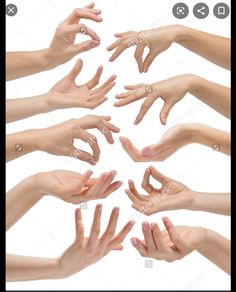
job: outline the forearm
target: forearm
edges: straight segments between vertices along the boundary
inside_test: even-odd
[[[48,104],[46,93],[45,95],[41,95],[27,98],[13,99],[8,99],[6,103],[6,121],[7,123],[12,122],[26,118],[35,115],[48,112],[51,110]]]
[[[190,132],[191,136],[190,141],[191,139],[191,143],[196,143],[204,145],[209,147],[216,151],[218,151],[228,155],[230,155],[230,134],[227,132],[211,127],[198,123],[194,123],[189,125]]]
[[[7,254],[6,261],[6,273],[7,281],[25,281],[30,280],[51,279],[55,279],[56,277],[58,264],[57,259],[43,258],[35,257],[21,256],[17,255]]]
[[[7,52],[6,55],[6,80],[11,80],[22,77],[30,75],[41,72],[42,71],[48,70],[53,68],[53,63],[48,53],[47,49],[43,49],[45,50],[18,52]]]
[[[35,135],[35,131],[33,130],[28,130],[24,131],[8,135],[7,134],[6,141],[6,160],[7,162],[34,151],[38,150],[37,142],[37,138]]]
[[[211,82],[200,77],[194,75],[190,75],[190,79],[188,91],[190,93],[209,106],[221,114],[228,118],[230,118],[230,88]]]
[[[178,26],[180,27],[178,36],[175,42],[208,60],[226,69],[230,69],[230,39],[200,31],[190,28],[183,26]]]
[[[205,229],[205,233],[206,233],[204,242],[197,248],[197,251],[216,265],[221,269],[227,273],[230,274],[230,241],[224,237],[217,233],[211,230]]]
[[[38,182],[37,175],[32,175],[21,182],[8,192],[6,198],[6,230],[7,230],[12,226],[30,209],[43,197],[43,193],[39,187]]]
[[[224,215],[230,215],[230,213],[231,195],[228,193],[211,193],[193,192],[193,200],[191,205],[189,209],[191,210],[198,211],[202,211],[219,214]]]

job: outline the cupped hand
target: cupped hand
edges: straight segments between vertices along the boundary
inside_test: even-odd
[[[185,209],[190,208],[194,200],[194,192],[187,187],[183,184],[170,178],[165,176],[159,172],[152,166],[146,169],[143,177],[142,186],[144,190],[149,194],[143,195],[138,192],[132,180],[129,180],[129,188],[125,191],[128,196],[132,202],[132,207],[138,211],[146,215],[151,215],[155,213],[163,211],[172,210]],[[154,187],[150,182],[150,176],[156,180],[163,185],[159,189]]]
[[[191,124],[179,124],[167,130],[162,137],[159,142],[151,145],[147,146],[140,150],[137,149],[127,137],[120,137],[119,139],[121,143],[123,148],[132,159],[136,162],[163,161],[167,159],[172,155],[185,146],[193,142],[194,140],[192,136]]]
[[[103,103],[107,100],[106,94],[114,87],[115,83],[116,76],[114,75],[109,78],[104,84],[97,88],[95,88],[99,83],[103,70],[103,66],[100,66],[97,71],[93,78],[86,83],[80,86],[75,83],[76,78],[82,69],[83,63],[80,58],[69,74],[53,86],[53,87],[46,95],[47,102],[50,109],[57,109],[77,107],[93,109],[97,107]]]
[[[40,193],[44,195],[49,195],[54,196],[69,203],[78,204],[82,202],[86,202],[92,200],[105,198],[109,195],[114,192],[122,185],[122,181],[117,181],[113,182],[116,175],[116,171],[111,171],[103,173],[97,178],[91,178],[92,172],[90,170],[81,175],[79,173],[70,171],[62,170],[56,170],[54,171],[38,173],[37,176],[37,182]]]
[[[142,226],[142,230],[144,237],[143,241],[135,237],[131,239],[131,243],[137,250],[141,256],[151,258],[158,260],[164,260],[170,262],[181,259],[195,250],[204,242],[205,236],[205,230],[200,227],[174,226],[170,219],[164,216],[162,219],[166,229],[161,231],[157,223],[152,223],[151,225],[147,222],[143,222]]]

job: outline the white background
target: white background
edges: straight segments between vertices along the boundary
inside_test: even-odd
[[[142,30],[170,24],[179,23],[215,34],[230,37],[230,18],[221,21],[213,16],[213,6],[220,1],[205,1],[209,6],[211,12],[205,20],[197,20],[192,13],[192,8],[197,1],[185,1],[190,9],[189,16],[183,20],[176,20],[172,14],[172,6],[179,1],[153,0],[96,0],[96,7],[102,10],[103,23],[83,22],[98,33],[102,39],[100,47],[79,56],[84,60],[84,67],[77,80],[79,84],[88,80],[94,73],[100,64],[104,64],[103,82],[112,74],[117,74],[117,84],[110,93],[108,102],[93,111],[78,109],[61,110],[33,117],[7,125],[7,134],[31,128],[47,127],[69,119],[83,116],[89,113],[112,116],[112,121],[122,129],[120,135],[129,137],[137,147],[141,148],[158,140],[169,127],[179,123],[200,122],[230,132],[230,121],[189,95],[176,105],[170,114],[167,126],[161,126],[158,116],[162,105],[161,100],[155,103],[140,125],[134,127],[133,122],[140,106],[141,101],[122,108],[116,108],[112,106],[115,94],[122,93],[124,84],[149,83],[185,73],[192,73],[226,86],[230,86],[230,72],[211,63],[175,44],[156,59],[147,74],[139,74],[133,55],[133,48],[126,51],[113,63],[107,62],[110,54],[104,49],[114,41],[113,33],[131,30]],[[114,169],[118,172],[117,179],[122,180],[125,185],[102,202],[104,207],[102,227],[105,228],[111,209],[115,206],[121,206],[118,230],[130,219],[136,220],[135,226],[124,242],[125,249],[121,252],[113,252],[96,264],[69,278],[61,280],[7,283],[7,289],[27,290],[32,289],[78,290],[83,289],[153,289],[157,290],[172,289],[190,290],[195,289],[230,289],[230,277],[199,254],[194,252],[182,260],[171,263],[153,260],[153,268],[145,268],[145,261],[132,246],[129,239],[133,236],[142,237],[141,222],[145,220],[162,224],[161,216],[169,216],[175,224],[201,226],[212,229],[230,239],[230,218],[214,214],[181,210],[177,211],[164,212],[147,217],[130,208],[131,203],[124,192],[129,178],[133,179],[141,191],[141,180],[145,169],[151,163],[135,164],[123,150],[116,135],[114,145],[108,145],[101,134],[96,132],[102,152],[98,165],[93,168],[96,177],[102,172]],[[51,197],[45,197],[22,218],[7,234],[7,251],[16,254],[49,257],[58,257],[74,240],[74,206]],[[64,0],[17,0],[6,2],[18,5],[18,12],[15,17],[7,17],[7,51],[43,49],[49,45],[57,25],[76,7],[81,7],[89,3],[88,1]],[[201,145],[189,145],[164,162],[152,163],[158,170],[171,177],[184,183],[191,188],[199,191],[224,192],[230,191],[230,158]],[[45,153],[35,152],[8,163],[6,167],[7,175],[7,191],[24,178],[37,172],[61,169],[84,172],[91,167],[80,161],[70,158],[53,156]],[[41,94],[47,91],[59,80],[69,72],[78,58],[77,57],[67,63],[53,70],[13,81],[7,83],[7,98],[25,97]],[[85,230],[89,232],[96,201],[88,203],[88,209],[83,211]]]

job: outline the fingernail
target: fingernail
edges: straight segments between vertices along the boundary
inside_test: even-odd
[[[95,47],[99,46],[100,42],[96,41],[94,41],[91,43],[91,47],[95,48]]]
[[[144,230],[147,230],[149,226],[149,223],[145,221],[146,222],[143,222],[142,226]]]
[[[150,151],[148,147],[144,147],[146,148],[143,148],[141,153],[142,153],[143,156],[149,156],[150,155]]]
[[[136,119],[134,122],[134,125],[137,125],[138,123],[138,121]]]
[[[152,230],[157,229],[157,227],[155,223],[151,223],[151,228],[154,229]]]
[[[123,182],[119,181],[117,184],[118,186],[119,187],[123,185]]]
[[[100,19],[102,22],[103,18],[99,16],[97,17],[99,21]]]
[[[115,207],[115,214],[118,215],[120,210],[120,208],[119,207]]]
[[[149,167],[144,171],[147,173],[149,173],[150,172],[150,168]]]
[[[145,74],[148,70],[148,67],[145,67],[144,70]]]
[[[133,238],[131,238],[131,242],[135,247],[137,244],[137,240]]]
[[[98,204],[97,206],[99,207],[97,207],[99,212],[103,211],[102,210],[102,204]]]
[[[128,180],[128,183],[131,184],[134,182],[132,180]]]
[[[132,226],[135,224],[135,221],[133,220],[129,222],[129,225]]]
[[[94,167],[96,164],[97,163],[93,160],[88,161],[90,162],[90,165],[91,163]]]
[[[110,172],[111,177],[114,178],[116,176],[117,172],[114,170]]]

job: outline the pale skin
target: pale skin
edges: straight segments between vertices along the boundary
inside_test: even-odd
[[[164,103],[161,110],[159,117],[162,124],[165,125],[167,121],[170,112],[173,107],[184,98],[187,93],[192,95],[224,116],[230,119],[230,90],[229,88],[212,82],[192,74],[184,74],[150,84],[145,84],[127,85],[123,87],[129,91],[116,95],[117,102],[113,103],[115,107],[121,107],[141,99],[144,99],[139,112],[134,122],[135,125],[139,124],[156,100],[162,99]]]
[[[93,222],[91,228],[89,237],[85,237],[84,233],[84,229],[82,221],[82,213],[80,209],[76,209],[75,214],[75,218],[76,234],[74,242],[58,258],[46,258],[23,256],[7,254],[6,261],[6,266],[7,281],[22,281],[48,279],[60,279],[72,276],[72,275],[97,262],[113,250],[122,250],[123,248],[122,242],[123,242],[125,238],[132,228],[135,222],[133,221],[129,221],[118,234],[115,234],[119,213],[119,208],[115,207],[112,211],[107,227],[104,233],[99,238],[100,232],[100,225],[102,209],[102,205],[98,204],[95,209]]]
[[[109,60],[112,62],[122,53],[128,48],[132,46],[136,47],[134,55],[140,73],[147,72],[155,58],[160,54],[165,51],[174,43],[176,43],[210,61],[226,69],[230,69],[230,39],[190,28],[182,25],[170,25],[138,32],[136,31],[129,31],[122,33],[116,33],[115,36],[118,39],[106,49],[109,51],[115,50]],[[149,50],[147,56],[143,56],[143,53],[146,46]]]
[[[230,215],[231,207],[231,198],[229,193],[211,193],[195,191],[191,189],[179,182],[162,174],[152,166],[146,169],[144,173],[142,184],[143,189],[148,193],[144,195],[139,193],[135,186],[134,182],[131,180],[128,181],[128,189],[125,191],[132,203],[131,207],[144,214],[149,216],[156,213],[164,211],[185,209],[189,210],[210,212],[212,213],[224,215]],[[161,188],[157,188],[150,183],[150,177],[154,178],[159,183],[161,183]]]
[[[135,237],[131,238],[131,242],[141,256],[151,258],[158,260],[164,260],[168,262],[172,262],[183,258],[187,255],[194,251],[196,251],[209,260],[225,272],[230,274],[230,241],[214,231],[200,227],[178,226],[174,226],[170,219],[167,217],[162,218],[165,228],[162,232],[158,224],[154,223],[143,222],[142,226],[142,230],[144,237],[143,241]]]
[[[116,76],[114,75],[109,78],[104,84],[96,88],[99,83],[103,70],[103,66],[100,66],[91,80],[80,86],[75,83],[75,80],[82,69],[83,63],[81,59],[79,59],[71,71],[61,80],[54,85],[47,93],[37,96],[25,98],[8,99],[6,105],[6,117],[7,123],[23,119],[35,115],[52,111],[59,109],[71,108],[75,107],[93,109],[104,103],[107,99],[106,94],[114,87]]]
[[[163,161],[167,159],[179,150],[187,145],[194,143],[200,144],[208,147],[215,151],[230,155],[230,133],[211,127],[198,123],[190,123],[188,124],[180,124],[170,128],[164,134],[161,139],[156,143],[151,145],[145,146],[142,150],[137,149],[127,137],[121,137],[119,138],[123,148],[131,158],[133,161],[138,162]]]
[[[63,170],[54,170],[56,171],[43,172],[35,174],[23,180],[7,193],[6,200],[6,208],[7,212],[6,221],[6,230],[13,226],[24,214],[45,196],[52,196],[69,203],[76,204],[93,200],[104,199],[119,188],[123,183],[120,181],[114,181],[117,172],[114,170],[102,173],[98,178],[92,178],[91,176],[93,172],[90,170],[82,174],[75,172]]]
[[[72,119],[67,121],[47,128],[39,129],[32,129],[8,135],[6,140],[6,154],[7,162],[26,154],[36,151],[43,151],[54,155],[67,156],[81,160],[94,165],[98,162],[100,154],[100,149],[96,137],[87,131],[89,129],[98,129],[105,137],[108,143],[113,144],[114,142],[112,133],[119,133],[120,129],[109,122],[112,117],[88,115],[79,119]],[[92,150],[92,154],[77,148],[73,145],[76,139],[78,139],[89,145]]]
[[[100,37],[92,30],[83,24],[81,23],[81,19],[88,19],[96,22],[100,22],[103,20],[100,15],[101,11],[97,9],[94,9],[95,4],[91,3],[83,8],[77,8],[63,21],[59,24],[49,47],[38,51],[7,52],[6,57],[6,80],[12,80],[44,71],[52,69],[67,62],[78,54],[85,52],[100,45]],[[91,39],[80,43],[75,43],[75,39],[78,33],[86,35]]]

